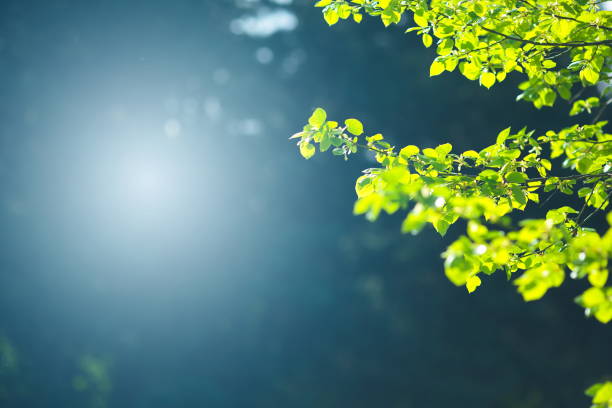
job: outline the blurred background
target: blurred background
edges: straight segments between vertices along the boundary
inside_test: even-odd
[[[431,146],[450,140],[458,150],[483,148],[505,126],[557,129],[567,124],[567,105],[538,112],[526,103],[514,103],[517,81],[509,80],[490,92],[456,74],[427,78],[434,51],[423,48],[416,36],[403,34],[407,24],[385,29],[379,21],[338,24],[330,29],[307,0],[167,1],[7,1],[0,4],[0,407],[434,407],[587,407],[584,388],[610,374],[612,331],[589,318],[572,301],[586,283],[568,282],[537,302],[526,304],[501,274],[490,278],[472,295],[446,281],[439,254],[462,226],[456,226],[444,240],[429,228],[417,237],[400,235],[398,217],[386,217],[374,224],[352,215],[354,179],[373,162],[365,155],[346,162],[325,153],[305,162],[288,136],[300,130],[315,106],[323,106],[332,118],[360,117],[369,133],[381,132],[395,143]]]

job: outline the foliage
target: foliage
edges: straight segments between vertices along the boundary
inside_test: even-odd
[[[374,222],[382,211],[389,214],[406,211],[401,231],[416,234],[429,222],[441,236],[458,220],[465,220],[466,233],[450,244],[443,254],[445,274],[454,285],[466,287],[470,293],[481,285],[483,276],[502,271],[514,284],[526,302],[540,299],[549,290],[563,284],[567,271],[572,279],[586,279],[591,286],[575,299],[587,314],[606,324],[612,320],[612,287],[608,282],[608,260],[612,251],[612,229],[600,230],[589,227],[588,221],[607,208],[612,191],[612,134],[605,132],[606,121],[599,121],[607,105],[612,54],[612,12],[600,10],[598,1],[586,0],[551,1],[547,0],[407,0],[320,0],[315,6],[322,7],[325,20],[330,26],[350,17],[357,23],[366,15],[380,18],[385,26],[399,22],[410,12],[416,25],[405,31],[419,34],[425,47],[436,45],[437,56],[430,66],[430,77],[457,69],[465,77],[489,89],[513,72],[524,77],[517,100],[529,101],[537,108],[554,105],[559,97],[570,102],[570,116],[586,113],[595,115],[590,124],[578,124],[564,129],[537,134],[534,130],[505,128],[497,135],[495,143],[479,151],[454,152],[451,143],[423,149],[416,146],[394,147],[379,133],[366,136],[361,121],[351,118],[341,123],[327,119],[327,113],[321,107],[315,110],[301,132],[295,134],[302,156],[308,159],[315,155],[317,148],[345,158],[364,150],[373,153],[380,167],[366,169],[356,182],[357,199],[353,211]],[[556,194],[572,196],[581,204],[548,209],[545,218],[520,220],[515,226],[511,216],[535,205],[545,207]],[[589,388],[595,407],[610,406],[611,382]],[[611,211],[607,216],[608,225],[612,225]]]
[[[490,88],[497,82],[503,82],[511,72],[523,73],[528,79],[519,86],[522,91],[518,98],[532,102],[535,107],[553,106],[558,96],[567,100],[572,99],[572,90],[577,85],[586,88],[596,85],[600,80],[608,79],[609,66],[606,62],[612,56],[612,13],[598,9],[599,1],[575,0],[556,1],[542,0],[483,0],[475,1],[453,0],[434,0],[429,3],[424,0],[386,0],[382,1],[364,0],[351,1],[337,0],[321,0],[316,5],[323,8],[324,19],[331,25],[342,19],[352,16],[355,21],[361,21],[363,13],[380,18],[385,25],[399,23],[405,13],[411,11],[416,26],[409,28],[407,32],[414,31],[420,35],[425,46],[430,48],[435,42],[437,56],[429,67],[431,76],[458,69],[467,79],[479,81],[481,85]],[[576,98],[573,112],[578,113],[585,102]],[[597,104],[596,97],[588,102],[589,108]]]
[[[612,158],[612,135],[603,131],[604,121],[593,125],[575,126],[557,133],[550,132],[538,137],[524,129],[514,133],[508,128],[499,133],[496,143],[478,152],[472,150],[454,154],[450,143],[422,150],[412,144],[397,151],[381,135],[363,136],[363,127],[357,119],[347,119],[343,125],[328,120],[325,110],[317,108],[302,131],[291,137],[299,139],[300,150],[305,159],[315,155],[315,143],[321,152],[332,148],[332,154],[347,157],[361,149],[373,151],[381,167],[368,169],[356,181],[357,200],[354,207],[355,214],[363,214],[373,222],[382,211],[390,214],[410,208],[402,224],[402,232],[418,233],[428,222],[442,235],[459,219],[467,220],[467,232],[450,245],[444,254],[446,275],[455,285],[465,285],[471,293],[481,282],[479,275],[489,275],[502,270],[509,279],[521,273],[514,283],[526,301],[540,299],[550,288],[562,285],[566,273],[560,265],[567,265],[573,278],[587,278],[592,286],[576,300],[604,324],[612,319],[612,287],[605,287],[608,277],[608,259],[612,246],[612,233],[610,229],[602,235],[584,225],[597,211],[607,207],[611,185],[610,162]],[[544,219],[527,219],[520,222],[518,229],[512,229],[508,215],[515,211],[524,211],[530,202],[539,203],[541,194],[554,194],[558,192],[570,195],[576,193],[585,203],[578,209],[567,206],[549,210]],[[561,176],[552,175],[552,162],[542,155],[545,147],[551,150],[551,157],[565,156],[564,166],[575,170],[576,174]],[[612,212],[607,219],[612,223]]]
[[[83,355],[79,361],[79,374],[74,377],[72,381],[73,388],[77,391],[84,393],[88,400],[87,405],[91,407],[99,408],[103,408],[107,406],[107,402],[112,386],[110,378],[110,362],[108,359],[90,355]]]
[[[587,395],[592,397],[592,408],[607,408],[612,407],[612,382],[607,382],[603,383],[599,383],[592,386],[586,391]]]

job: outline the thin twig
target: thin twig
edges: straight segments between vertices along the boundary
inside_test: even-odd
[[[591,23],[579,20],[575,18],[567,16],[563,16],[557,15],[553,13],[548,14],[556,18],[573,21],[593,27],[610,31],[612,31],[611,27],[604,26]]]
[[[612,191],[611,191],[606,198],[599,207],[589,214],[579,225],[580,226],[582,226],[587,221],[596,213],[601,210],[604,206],[609,200],[612,195]]]
[[[610,177],[612,176],[612,172],[603,172],[605,173],[587,174],[582,174],[566,176],[557,176],[558,180],[567,180],[587,178],[591,178]],[[549,177],[544,177],[528,179],[525,183],[544,181],[556,176],[553,176]]]
[[[491,33],[499,35],[508,39],[522,42],[540,46],[557,47],[581,47],[588,46],[605,45],[612,46],[612,40],[606,40],[590,42],[569,42],[565,43],[547,42],[541,42],[530,40],[525,39],[508,35],[486,27],[480,25],[480,28]]]
[[[597,113],[592,122],[592,124],[595,124],[597,122],[604,112],[609,104],[612,102],[612,99],[609,99],[601,106]]]
[[[554,190],[547,198],[546,200],[539,204],[539,207],[542,207],[546,204],[555,196],[558,191],[559,190]]]
[[[580,211],[575,221],[579,223],[580,219],[582,216],[585,210],[588,205],[589,200],[590,200],[594,192],[597,185],[597,184],[594,185],[592,189],[585,201],[585,202]]]

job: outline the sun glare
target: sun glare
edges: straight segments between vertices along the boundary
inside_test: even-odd
[[[164,213],[171,208],[175,200],[177,182],[172,164],[155,156],[127,157],[113,170],[112,193],[113,208],[120,213],[121,218],[126,217],[133,222],[143,216],[159,218]]]
[[[162,199],[164,186],[166,181],[164,175],[160,169],[150,165],[137,164],[134,168],[129,170],[129,174],[126,175],[127,183],[130,194],[135,199],[156,200]]]

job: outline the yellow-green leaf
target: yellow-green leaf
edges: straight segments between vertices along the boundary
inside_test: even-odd
[[[416,24],[421,27],[427,27],[428,25],[429,24],[427,19],[421,14],[419,14],[415,13],[413,18]]]
[[[301,142],[300,145],[299,149],[302,156],[306,159],[308,159],[315,155],[316,150],[315,146],[307,142]]]
[[[598,307],[594,314],[597,319],[601,322],[605,324],[609,323],[612,319],[612,302],[608,302],[603,304]]]
[[[391,2],[391,0],[379,0],[378,2],[378,6],[383,9],[386,9],[388,7]]]
[[[345,120],[345,124],[349,132],[357,136],[362,134],[363,132],[363,126],[362,124],[359,120],[352,118]]]
[[[430,67],[430,77],[438,75],[445,71],[445,65],[442,63],[438,61],[433,61],[433,62]]]
[[[508,127],[498,133],[496,140],[496,144],[501,145],[505,142],[510,134],[511,128],[512,127]]]
[[[483,72],[480,77],[480,83],[484,86],[489,89],[495,83],[496,79],[496,75],[490,72]]]
[[[605,404],[609,406],[612,405],[612,382],[606,382],[599,388],[593,398],[593,404],[601,404],[605,408]]]
[[[317,128],[321,126],[325,123],[327,116],[326,111],[321,108],[316,108],[312,115],[310,117],[308,121],[310,125]]]
[[[446,156],[452,150],[452,146],[450,143],[446,143],[441,145],[440,145],[435,148],[436,154],[437,152],[438,157],[442,158]]]
[[[480,68],[475,64],[462,62],[460,65],[460,72],[467,78],[471,80],[475,80],[479,78],[480,74]]]
[[[596,287],[594,287],[587,290],[582,294],[581,299],[582,305],[587,308],[591,308],[596,306],[605,301],[605,296],[603,290]]]
[[[599,73],[587,66],[581,70],[579,75],[580,77],[585,83],[594,85],[598,82],[599,78]]]
[[[458,59],[454,57],[449,57],[451,58],[447,58],[444,63],[446,71],[452,72],[453,71],[454,71],[457,66],[459,61]]]
[[[348,4],[344,3],[339,6],[337,10],[338,15],[341,19],[345,19],[349,17],[351,15],[351,11],[352,9]]]
[[[583,174],[588,173],[588,172],[590,168],[593,163],[591,159],[587,157],[584,157],[579,160],[578,160],[576,168],[577,168],[578,172]]]
[[[471,293],[475,291],[477,287],[481,286],[481,279],[477,276],[472,276],[467,278],[466,283],[466,287],[469,293]]]
[[[420,149],[416,146],[412,145],[408,145],[400,150],[400,154],[399,152],[400,157],[407,158],[415,155],[419,153]]]
[[[608,277],[608,272],[607,268],[605,269],[595,269],[590,271],[588,277],[589,282],[594,286],[597,287],[602,287],[606,284]]]
[[[524,183],[528,178],[526,174],[519,172],[509,172],[505,177],[508,182],[515,183]]]
[[[327,9],[324,13],[323,12],[325,21],[331,26],[337,23],[339,19],[338,13],[335,10],[331,9]]]

